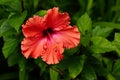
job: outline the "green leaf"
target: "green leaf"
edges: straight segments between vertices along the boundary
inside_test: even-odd
[[[115,49],[119,56],[120,56],[120,33],[115,33],[115,35],[113,43],[115,45]]]
[[[16,32],[14,28],[12,28],[8,22],[8,20],[4,21],[0,28],[0,36],[8,36],[14,34],[16,34]]]
[[[114,47],[111,42],[106,39],[105,38],[96,36],[97,37],[92,37],[91,41],[92,41],[93,44],[92,44],[90,48],[92,52],[98,54],[112,51],[114,50]]]
[[[97,78],[96,74],[94,70],[90,65],[86,65],[83,70],[81,74],[82,74],[82,80],[97,80]]]
[[[27,15],[27,12],[25,10],[21,15],[13,14],[14,13],[10,14],[9,21],[9,25],[10,23],[11,27],[16,28],[14,29],[18,32],[20,28],[22,25],[22,24],[24,21]]]
[[[57,72],[54,70],[50,68],[49,70],[50,72],[50,80],[58,80],[58,72]]]
[[[114,28],[108,27],[104,27],[96,26],[92,31],[92,36],[96,36],[107,37],[109,36],[113,29]]]
[[[88,46],[90,42],[90,39],[92,31],[91,25],[92,27],[92,22],[90,18],[86,12],[85,14],[80,17],[77,22],[77,25],[82,37],[81,38],[81,44],[86,47],[87,46]]]
[[[116,61],[113,67],[113,72],[111,72],[115,75],[119,75],[120,77],[120,59],[116,60]]]
[[[11,56],[10,55],[17,52],[17,47],[19,43],[19,39],[15,37],[4,37],[4,45],[2,49],[4,57],[7,58],[9,57],[7,56]]]
[[[97,22],[93,25],[103,27],[108,27],[116,29],[120,29],[120,24],[119,23],[109,22]]]
[[[15,11],[20,13],[22,11],[22,7],[20,1],[18,0],[0,0],[0,5],[3,5],[7,7],[7,9],[6,7],[7,11]]]
[[[80,17],[77,22],[77,24],[78,28],[83,35],[85,35],[87,33],[91,32],[92,21],[91,20],[87,13],[86,13]]]
[[[41,10],[36,13],[34,14],[41,16],[42,17],[48,12],[45,10]]]
[[[83,56],[79,56],[71,58],[71,60],[69,61],[71,64],[68,69],[69,71],[69,73],[70,77],[74,79],[77,75],[79,75],[83,68],[84,63],[85,59],[85,55],[81,55]]]

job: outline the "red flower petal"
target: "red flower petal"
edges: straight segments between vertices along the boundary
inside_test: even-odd
[[[63,57],[62,52],[63,54],[64,48],[63,50],[63,45],[59,43],[55,42],[52,41],[46,38],[36,39],[30,38],[26,38],[22,41],[21,46],[22,53],[26,58],[31,57],[35,58],[35,59],[41,56],[43,60],[44,61],[49,64],[55,64],[59,63],[59,62]]]
[[[30,56],[34,58],[37,58],[41,56],[44,52],[44,47],[46,43],[46,38],[40,38],[42,39],[37,38],[33,39],[35,38],[26,38],[22,41],[21,46],[22,54],[27,58]]]
[[[80,34],[76,26],[72,27],[70,26],[66,28],[56,32],[58,33],[54,35],[53,34],[53,38],[57,39],[55,40],[61,42],[62,42],[64,47],[67,48],[71,48],[75,47],[79,44],[80,40]]]
[[[42,18],[38,16],[33,16],[35,17],[31,18],[28,20],[27,21],[25,25],[22,25],[22,31],[25,37],[33,37],[37,36],[38,33],[39,37],[41,35],[42,37],[42,30],[44,30],[45,29],[44,24],[43,22],[42,24]]]
[[[63,57],[62,52],[63,54],[64,48],[63,50],[63,45],[59,43],[54,42],[56,41],[53,42],[53,40],[51,41],[47,41],[47,48],[45,54],[42,55],[42,57],[43,61],[44,61],[48,64],[55,64],[59,63],[59,62]]]
[[[60,29],[65,27],[69,25],[70,23],[70,18],[68,14],[69,13],[63,12],[65,13],[59,13],[58,10],[60,9],[56,8],[52,8],[54,9],[49,9],[47,13],[44,18],[44,21],[46,21],[46,25],[49,29],[49,27],[52,28],[59,28]]]

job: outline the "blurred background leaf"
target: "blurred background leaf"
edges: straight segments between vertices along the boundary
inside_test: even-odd
[[[11,0],[0,0],[0,5],[2,5],[6,11],[12,12],[16,12],[21,13],[22,9],[22,8],[21,4],[19,0],[13,0],[15,1]]]
[[[114,50],[114,47],[111,42],[106,39],[105,38],[96,36],[97,37],[92,37],[91,42],[92,40],[92,45],[90,47],[91,51],[94,53],[98,54],[112,51]]]
[[[83,56],[77,57],[72,58],[70,62],[71,62],[71,64],[68,69],[69,69],[69,71],[70,77],[74,79],[79,73],[80,75],[81,70],[82,71],[85,59],[85,55],[81,55]],[[72,64],[73,63],[75,64]]]
[[[12,13],[10,14],[8,19],[11,26],[18,32],[21,26],[25,19],[27,15],[27,12],[25,11],[20,15]]]
[[[18,53],[17,52],[16,50],[19,43],[19,39],[18,38],[10,37],[4,37],[4,42],[5,40],[4,45],[2,49],[3,53],[3,54],[5,57],[6,58],[7,58],[14,53]]]
[[[115,35],[114,42],[113,42],[115,46],[115,49],[119,56],[120,56],[120,33],[115,33]]]

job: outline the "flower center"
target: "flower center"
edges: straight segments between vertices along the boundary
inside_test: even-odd
[[[53,30],[50,28],[49,28],[45,30],[44,29],[43,34],[44,36],[48,36],[53,33]]]

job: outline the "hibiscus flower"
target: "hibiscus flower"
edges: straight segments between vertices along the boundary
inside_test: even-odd
[[[80,40],[80,34],[76,26],[71,26],[70,23],[70,18],[67,12],[60,13],[58,8],[56,7],[53,8],[48,10],[45,16],[43,17],[39,17],[41,16],[34,15],[33,18],[29,18],[26,22],[26,23],[22,25],[22,31],[25,37],[21,43],[21,50],[23,55],[27,58],[31,57],[35,59],[39,57],[41,57],[43,61],[44,61],[48,64],[55,64],[59,63],[60,60],[64,58],[63,57],[64,48],[73,48],[77,46],[79,44]]]

